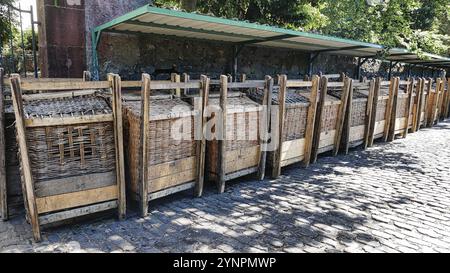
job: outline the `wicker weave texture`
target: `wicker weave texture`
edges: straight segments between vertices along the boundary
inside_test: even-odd
[[[195,155],[196,149],[196,144],[194,138],[194,119],[192,109],[190,105],[178,99],[163,99],[161,100],[150,100],[150,116],[151,114],[149,129],[148,149],[146,152],[148,156],[148,166],[152,166],[191,157]],[[128,175],[132,191],[136,193],[138,189],[139,171],[139,152],[140,146],[141,102],[134,101],[132,102],[124,102],[124,134],[125,152]],[[174,139],[172,132],[175,124],[184,124],[189,127],[182,132],[186,135],[177,135],[182,139]],[[161,119],[164,115],[166,119]]]
[[[33,178],[35,183],[49,180],[88,174],[109,172],[115,170],[115,147],[113,122],[96,122],[82,125],[34,127],[27,129],[26,134]],[[30,119],[39,118],[84,116],[111,113],[111,109],[105,98],[95,95],[70,98],[63,98],[31,101],[24,104],[25,115]]]

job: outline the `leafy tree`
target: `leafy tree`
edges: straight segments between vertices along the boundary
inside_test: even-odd
[[[194,11],[221,17],[232,18],[314,32],[374,43],[378,43],[388,47],[405,47],[418,53],[425,51],[433,53],[450,55],[450,0],[314,0],[310,1],[304,0],[237,0],[233,1],[225,0],[155,0],[156,5]]]
[[[0,0],[0,46],[7,42],[10,37],[10,26],[8,10],[7,6],[12,4],[16,0]]]

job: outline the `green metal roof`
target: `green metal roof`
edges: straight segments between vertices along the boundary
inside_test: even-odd
[[[376,58],[378,53],[385,48],[380,45],[299,31],[247,22],[173,10],[154,7],[150,5],[146,5],[97,27],[93,30],[94,50],[102,33],[107,32],[130,34],[154,34],[175,36],[196,39],[212,40],[242,45],[250,44],[254,45],[301,50],[311,52],[322,52],[359,57]],[[427,60],[421,60],[419,56],[404,49],[395,48],[389,50],[389,55],[386,59],[390,61],[445,68],[450,66],[450,59],[432,54],[425,54]]]

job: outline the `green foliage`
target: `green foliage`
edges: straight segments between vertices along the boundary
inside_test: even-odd
[[[293,29],[309,31],[384,45],[388,47],[405,47],[419,53],[423,51],[439,54],[450,55],[450,0],[315,0],[311,1],[303,0],[237,0],[233,1],[225,0],[155,0],[155,5],[180,9],[185,6],[194,7],[196,11],[221,17],[232,18],[285,27]]]
[[[9,31],[11,26],[9,20],[9,15],[7,6],[9,3],[9,5],[15,2],[15,0],[0,0],[0,46],[7,42],[11,35],[10,36],[10,31]],[[13,13],[12,16],[13,18]]]

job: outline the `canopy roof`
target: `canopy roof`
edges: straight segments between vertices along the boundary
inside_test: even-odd
[[[384,50],[383,46],[375,44],[316,34],[242,21],[226,19],[204,15],[154,7],[150,5],[146,5],[119,17],[94,29],[93,34],[94,43],[96,47],[102,33],[109,32],[132,34],[154,34],[174,36],[196,39],[210,40],[233,43],[239,45],[253,45],[292,49],[318,53],[322,52],[366,58],[378,58],[378,54]],[[418,55],[405,49],[395,48],[389,50],[386,59],[390,61],[442,68],[450,68],[450,59],[432,54],[425,54],[425,59],[421,59]]]

